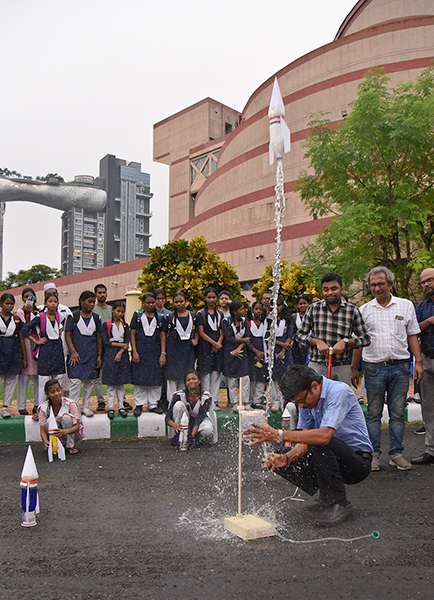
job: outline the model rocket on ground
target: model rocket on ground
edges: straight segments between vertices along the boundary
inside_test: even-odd
[[[61,460],[66,460],[65,450],[59,438],[54,434],[54,430],[58,430],[58,426],[52,409],[50,413],[48,421],[49,435],[49,439],[48,458],[49,462],[53,462],[53,454],[57,454],[58,458]]]
[[[36,514],[39,514],[39,503],[37,489],[37,485],[38,473],[31,448],[29,444],[21,475],[20,485],[21,489],[21,506],[23,511],[22,526],[27,527],[36,526]]]
[[[280,161],[283,157],[283,154],[290,151],[290,131],[284,119],[285,113],[285,109],[277,79],[275,77],[270,103],[268,115],[269,117],[269,133],[270,137],[269,152],[270,165],[274,163],[274,158]]]

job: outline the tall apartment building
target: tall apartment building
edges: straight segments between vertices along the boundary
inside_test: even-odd
[[[107,194],[107,204],[104,211],[93,213],[74,208],[64,212],[62,216],[62,269],[65,276],[142,258],[149,256],[150,219],[152,215],[150,211],[150,175],[141,171],[141,163],[129,162],[109,154],[101,159],[99,177],[77,176],[74,180],[90,184],[105,190]]]

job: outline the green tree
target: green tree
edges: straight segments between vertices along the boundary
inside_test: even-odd
[[[341,274],[347,286],[362,279],[369,269],[379,264],[385,265],[395,273],[397,294],[412,298],[415,288],[414,273],[434,263],[434,71],[432,67],[423,70],[416,81],[403,83],[394,88],[390,87],[390,80],[379,70],[368,72],[359,86],[357,99],[351,104],[348,117],[334,128],[325,114],[312,116],[313,133],[306,141],[307,152],[305,156],[310,159],[312,171],[300,173],[297,187],[312,217],[332,216],[332,223],[324,229],[313,244],[304,249],[304,261],[318,275],[331,270]]]
[[[172,295],[179,290],[185,293],[190,309],[196,310],[203,306],[203,292],[207,287],[212,286],[219,292],[225,289],[229,291],[234,299],[246,300],[242,297],[240,284],[235,269],[222,259],[213,251],[209,252],[204,235],[193,238],[190,242],[184,239],[179,239],[157,247],[150,249],[151,260],[145,264],[141,276],[138,281],[138,286],[144,293],[159,288],[164,288],[168,299],[167,304],[170,309],[172,305]]]
[[[289,268],[286,260],[281,260],[281,274],[279,294],[283,297],[293,313],[296,309],[296,299],[299,294],[306,293],[312,296],[318,293],[319,286],[315,282],[312,270],[296,262],[292,262]],[[272,271],[272,265],[268,265],[256,284],[252,288],[252,293],[258,301],[261,298],[264,292],[271,290],[273,284]]]
[[[27,270],[19,270],[16,274],[9,271],[5,280],[1,282],[2,289],[5,290],[16,287],[19,287],[32,284],[39,282],[57,278],[62,276],[62,271],[53,268],[46,265],[39,264],[33,266]]]

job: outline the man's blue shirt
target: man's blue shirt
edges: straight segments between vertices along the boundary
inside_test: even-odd
[[[321,396],[316,406],[311,409],[301,407],[299,415],[298,429],[318,429],[322,427],[332,427],[335,431],[334,436],[344,442],[354,451],[373,452],[373,448],[369,436],[364,415],[355,395],[348,385],[341,382],[329,380],[323,377],[322,382]]]
[[[428,355],[434,355],[434,326],[432,324],[420,334],[420,338],[421,352]],[[421,302],[416,308],[416,314],[418,322],[420,323],[425,320],[434,315],[434,303],[430,296],[425,301]]]

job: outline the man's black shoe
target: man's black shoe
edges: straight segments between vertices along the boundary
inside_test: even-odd
[[[105,412],[105,403],[103,402],[98,402],[97,409],[97,411]]]
[[[159,406],[155,406],[155,407],[148,409],[148,412],[159,414],[163,414],[164,412],[164,410]]]
[[[321,511],[316,520],[317,524],[324,527],[332,527],[336,525],[340,524],[347,520],[352,514],[352,508],[351,504],[344,506],[338,504],[334,504]]]
[[[134,410],[134,412],[133,414],[137,417],[139,417],[142,413],[142,409],[143,409],[142,405],[138,405]]]
[[[425,452],[424,454],[423,454],[419,457],[410,460],[411,463],[417,465],[430,464],[434,463],[434,456],[429,454]]]
[[[127,402],[125,400],[124,402],[124,409],[127,410],[132,410],[133,408],[133,406]]]

